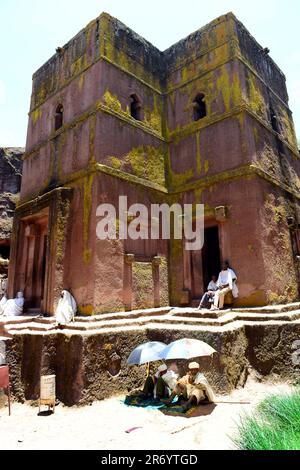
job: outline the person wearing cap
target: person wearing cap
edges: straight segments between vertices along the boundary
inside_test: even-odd
[[[168,397],[172,392],[176,386],[177,382],[178,375],[173,371],[168,369],[167,365],[162,363],[158,368],[153,378],[149,375],[146,380],[143,390],[143,395],[147,398],[153,397],[159,399]]]
[[[209,384],[204,375],[199,371],[200,367],[197,362],[191,362],[188,366],[188,373],[180,379],[178,380],[177,385],[167,401],[164,403],[169,406],[177,395],[180,402],[183,399],[188,401],[183,405],[183,410],[186,411],[192,407],[192,406],[197,405],[202,401],[206,400],[210,402],[213,402],[215,398],[212,390]]]

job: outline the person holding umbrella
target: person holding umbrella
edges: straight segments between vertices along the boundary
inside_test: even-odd
[[[177,380],[178,375],[174,373],[174,371],[168,369],[168,368],[164,363],[158,367],[157,371],[153,377],[149,375],[146,380],[144,386],[142,394],[146,398],[154,397],[155,398],[160,399],[169,397],[172,392],[176,386]]]
[[[198,405],[201,401],[208,400],[209,402],[213,402],[215,398],[212,390],[203,374],[199,372],[200,367],[197,362],[191,362],[188,366],[188,373],[179,380],[176,387],[172,393],[169,398],[165,403],[167,405],[171,405],[171,404],[176,395],[179,401],[183,399],[188,401],[183,405],[183,410],[187,411],[195,405]]]

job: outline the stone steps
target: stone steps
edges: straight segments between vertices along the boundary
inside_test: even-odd
[[[149,309],[145,309],[129,311],[125,312],[125,311],[121,312],[107,313],[96,315],[85,317],[80,317],[76,316],[76,322],[81,322],[85,323],[90,322],[95,322],[104,320],[123,319],[127,319],[134,318],[151,316],[158,315],[163,315],[168,313],[173,309],[169,305],[168,307],[164,307]]]
[[[124,320],[125,322],[142,317],[142,318],[146,318],[150,316],[157,316],[167,314],[171,309],[171,307],[165,307],[161,308],[130,311],[128,312],[117,312],[86,317],[75,317],[76,321],[71,324],[73,329],[77,330],[80,329],[85,329],[85,325],[91,325],[88,327],[93,328],[92,325],[96,328],[98,323],[105,321]],[[6,334],[10,331],[14,331],[13,332],[26,330],[26,329],[34,331],[45,331],[49,330],[55,326],[55,317],[44,317],[36,315],[30,316],[26,315],[17,317],[8,317],[0,321],[0,334],[8,335]]]
[[[249,313],[276,313],[287,312],[300,309],[300,302],[296,302],[294,303],[278,305],[271,305],[260,307],[237,307],[232,309],[232,311],[237,312],[245,312],[245,311]]]
[[[75,321],[69,324],[62,330],[55,328],[55,318],[45,318],[41,317],[35,318],[26,317],[22,323],[20,316],[17,321],[8,321],[4,328],[5,336],[10,337],[16,334],[44,334],[61,332],[78,334],[83,333],[93,333],[105,331],[123,331],[127,329],[144,328],[154,324],[158,328],[176,327],[185,325],[191,327],[221,327],[231,325],[237,322],[241,323],[290,322],[300,320],[300,310],[281,312],[283,313],[259,313],[239,312],[228,310],[217,312],[203,311],[188,309],[176,309],[171,310],[166,308],[162,311],[154,311],[149,310],[145,316],[138,312],[131,312],[124,316],[117,314],[100,315],[96,318],[76,317]],[[214,313],[215,317],[207,316]]]
[[[84,331],[88,329],[97,329],[100,327],[106,326],[105,320],[109,325],[114,326],[114,322],[122,321],[124,324],[131,323],[137,319],[142,318],[144,322],[147,321],[148,316],[160,316],[169,313],[172,307],[165,307],[154,309],[138,310],[127,312],[117,312],[87,317],[74,317],[77,319],[70,324],[70,329],[78,331]],[[0,322],[0,334],[7,336],[20,332],[24,333],[34,331],[46,332],[55,329],[55,317],[30,316],[26,316],[14,317],[8,317]],[[56,328],[55,331],[59,331]]]

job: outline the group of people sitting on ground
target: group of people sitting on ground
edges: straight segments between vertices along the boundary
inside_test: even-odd
[[[147,399],[152,398],[159,400],[167,406],[171,406],[175,397],[179,397],[176,403],[182,405],[183,411],[188,411],[189,409],[203,401],[210,402],[214,402],[215,399],[214,394],[204,374],[200,373],[200,365],[196,362],[191,362],[188,366],[188,373],[181,378],[180,379],[178,374],[164,364],[159,366],[153,378],[149,375],[146,380],[143,390],[140,396]]]
[[[222,270],[219,274],[218,279],[214,274],[208,285],[207,291],[203,296],[198,307],[199,309],[203,308],[207,309],[218,310],[223,308],[226,294],[231,292],[233,297],[236,298],[238,297],[238,289],[236,284],[237,278],[235,272],[231,269],[228,261],[225,261],[222,266]]]

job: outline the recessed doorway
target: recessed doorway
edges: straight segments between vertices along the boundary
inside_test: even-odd
[[[221,268],[221,261],[219,239],[219,231],[218,226],[212,226],[204,229],[204,245],[202,249],[202,265],[203,281],[203,285],[204,293],[207,289],[207,286],[210,281],[212,276],[214,275],[218,276]]]

